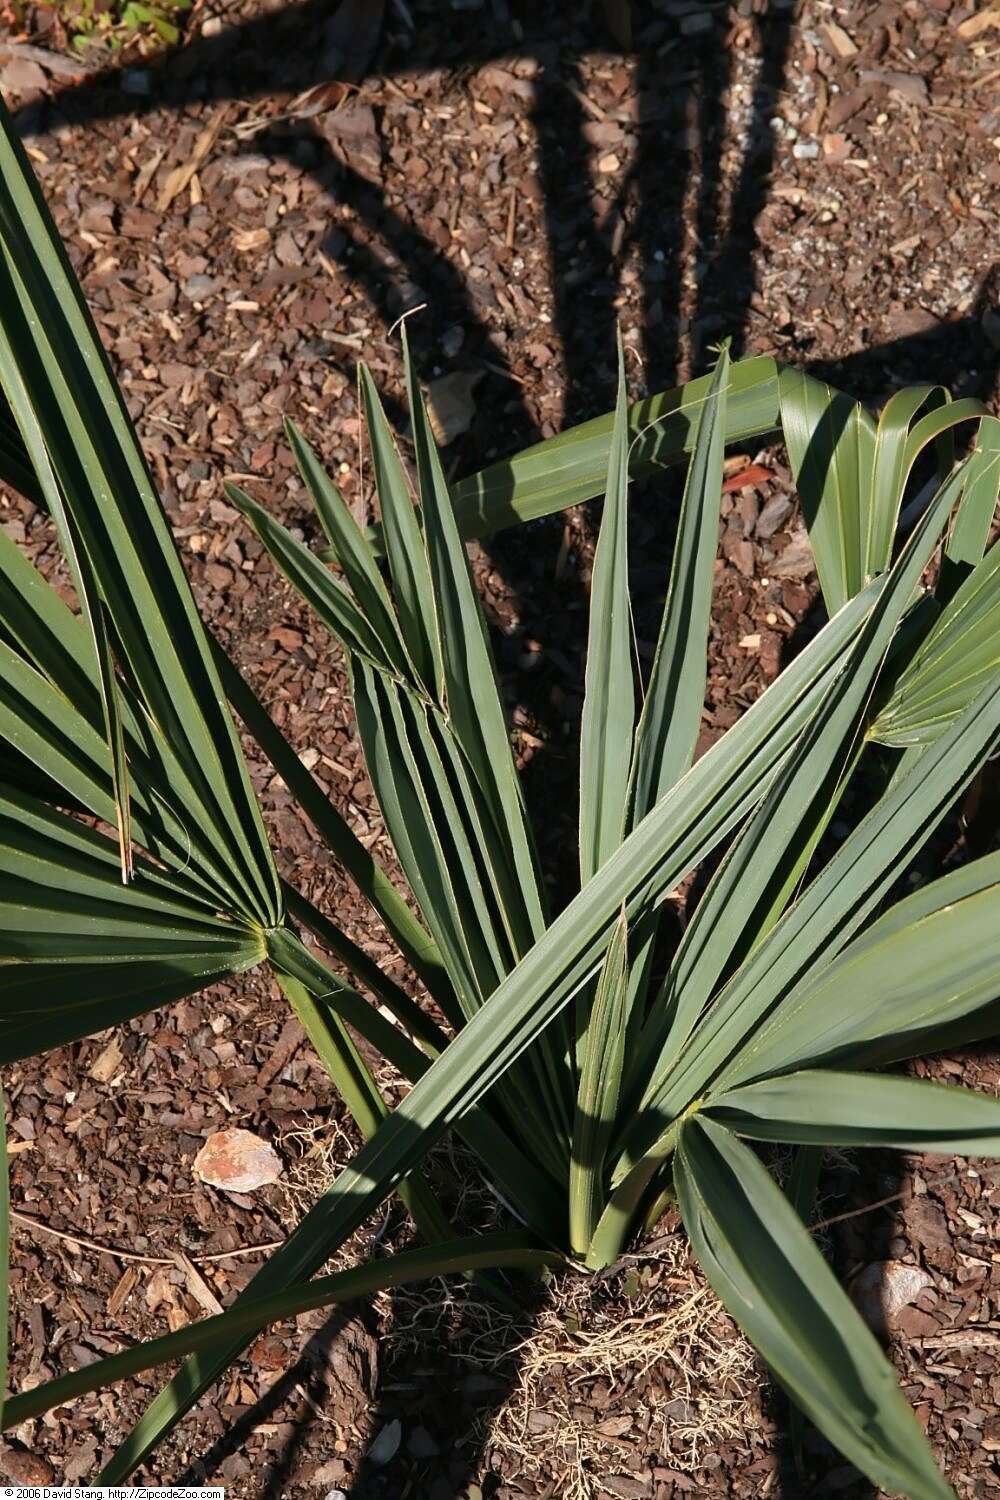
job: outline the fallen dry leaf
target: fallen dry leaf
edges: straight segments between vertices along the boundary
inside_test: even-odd
[[[266,1141],[244,1129],[234,1128],[219,1131],[210,1136],[196,1157],[193,1165],[195,1174],[206,1185],[233,1192],[248,1193],[279,1180],[282,1173],[281,1162],[274,1150]]]
[[[198,169],[207,158],[221,129],[227,109],[225,105],[215,111],[204,130],[199,135],[188,160],[173,169],[168,175],[157,202],[157,210],[161,213],[165,212],[177,196],[190,184]]]
[[[769,481],[774,477],[772,471],[758,464],[749,464],[724,480],[722,487],[723,492],[730,492]]]

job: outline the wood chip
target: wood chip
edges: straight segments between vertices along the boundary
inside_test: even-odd
[[[230,238],[234,248],[237,252],[244,253],[264,248],[270,243],[271,233],[266,227],[261,226],[249,229],[234,229]]]
[[[848,160],[852,148],[849,140],[843,134],[836,132],[831,132],[824,135],[822,139],[822,147],[824,159],[828,164],[835,165],[842,164]]]
[[[833,22],[828,22],[821,25],[818,29],[832,54],[840,61],[846,61],[857,55],[858,48],[847,32],[840,26]]]
[[[1000,1346],[1000,1334],[994,1328],[978,1329],[972,1327],[963,1330],[947,1331],[940,1334],[923,1336],[916,1341],[923,1347],[929,1349],[943,1349],[964,1347],[992,1350]]]
[[[829,94],[826,84],[821,75],[817,73],[814,80],[815,92],[815,98],[813,108],[803,121],[800,134],[805,138],[812,138],[819,135],[826,115],[829,101]]]
[[[139,1273],[134,1265],[128,1265],[109,1297],[107,1302],[106,1309],[109,1318],[116,1318],[134,1289],[139,1279]]]
[[[285,1023],[271,1055],[261,1067],[258,1080],[261,1087],[267,1088],[273,1081],[287,1066],[305,1039],[306,1033],[300,1022],[292,1016]],[[306,763],[307,750],[300,758]],[[306,769],[313,769],[308,764]]]
[[[177,1290],[171,1279],[171,1268],[160,1265],[145,1282],[144,1295],[148,1310],[152,1313],[157,1311],[162,1306],[177,1306]]]
[[[896,70],[878,69],[861,71],[860,77],[863,84],[882,84],[898,95],[915,103],[926,103],[930,97],[927,83],[921,74],[904,72]]]
[[[221,1314],[225,1309],[194,1265],[180,1250],[172,1251],[174,1260],[184,1274],[187,1288],[204,1311],[211,1315]]]
[[[118,1072],[122,1063],[124,1055],[117,1035],[113,1035],[109,1042],[92,1064],[89,1070],[89,1077],[100,1083],[109,1084]]]
[[[43,1455],[12,1448],[7,1446],[2,1456],[2,1466],[5,1478],[16,1484],[27,1487],[48,1486],[54,1484],[55,1472],[52,1466]]]
[[[1000,29],[1000,8],[990,8],[977,12],[960,23],[956,29],[957,35],[966,41],[973,39],[989,29],[993,28]]]

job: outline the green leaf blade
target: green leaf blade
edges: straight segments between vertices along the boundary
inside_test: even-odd
[[[447,1015],[454,1012],[454,993],[437,944],[408,906],[407,902],[316,781],[231,660],[217,647],[217,666],[229,701],[332,852],[377,913],[392,938]]]
[[[941,611],[929,633],[899,677],[889,697],[869,729],[870,737],[882,744],[900,747],[930,744],[1000,671],[1000,545],[996,545],[972,568]]]
[[[625,1046],[628,993],[628,930],[624,915],[617,925],[606,952],[594,993],[577,1098],[569,1181],[569,1214],[570,1244],[575,1252],[586,1256],[604,1203],[606,1154],[612,1138],[619,1103]]]
[[[458,531],[454,509],[406,340],[404,327],[404,348],[425,538],[440,639],[443,694],[439,700],[455,738],[462,749],[490,811],[508,871],[503,897],[519,935],[518,950],[522,953],[545,928],[544,905],[536,855],[528,826],[488,635],[465,548]]]
[[[734,1318],[740,1323],[788,1393],[818,1427],[854,1464],[881,1487],[917,1500],[954,1500],[954,1493],[937,1468],[925,1438],[897,1384],[894,1372],[784,1195],[754,1154],[718,1125],[697,1116],[681,1132],[675,1175],[682,1215],[697,1256],[711,1284]]]
[[[699,1094],[714,1070],[751,1035],[785,988],[793,985],[818,953],[828,961],[853,935],[989,753],[1000,733],[1000,696],[987,688],[924,755],[917,771],[890,788],[736,973],[692,1037],[685,1060],[668,1082],[657,1072],[651,1094],[674,1116]],[[942,489],[905,546],[854,648],[853,659],[780,773],[754,818],[753,837],[744,836],[737,845],[748,881],[760,882],[775,866],[775,860],[815,798],[817,778],[840,766],[852,748],[867,698],[895,628],[945,522],[960,481],[956,475]]]
[[[980,562],[984,554],[996,509],[1000,484],[1000,419],[987,415],[980,422],[976,443],[976,452],[970,467],[969,480],[952,529],[947,548],[947,557],[952,564],[971,567]]]
[[[944,387],[918,386],[896,391],[886,403],[879,417],[876,434],[872,473],[872,501],[869,509],[865,556],[866,571],[871,576],[886,570],[890,564],[903,494],[914,454],[907,452],[908,439],[913,421],[923,406],[947,404],[950,398]]]
[[[394,671],[393,663],[382,642],[349,592],[311,551],[236,484],[227,483],[225,489],[228,498],[247,520],[279,570],[326,626],[342,643],[346,649],[364,656],[375,665],[388,672]]]
[[[698,417],[695,442],[683,496],[677,540],[653,668],[636,736],[635,761],[632,775],[631,822],[633,827],[688,769],[695,753],[705,699],[708,643],[715,561],[718,545],[728,394],[732,368],[727,349],[721,350],[704,405]]]
[[[778,1072],[821,1066],[872,1066],[901,1059],[954,1042],[979,1039],[996,1029],[996,1011],[990,1004],[1000,997],[1000,854],[979,859],[911,894],[871,924],[831,962],[805,976],[775,1010],[727,1071],[729,1082],[744,1081]]]
[[[430,571],[423,537],[404,470],[379,395],[366,365],[359,364],[359,379],[381,512],[382,532],[402,632],[419,677],[427,693],[438,700],[442,681],[441,645]]]
[[[866,568],[871,524],[868,509],[872,501],[872,473],[875,455],[875,423],[867,411],[841,393],[799,371],[785,368],[779,375],[781,422],[791,466],[802,501],[827,611],[835,613],[868,582]]]
[[[250,781],[212,663],[210,647],[164,515],[107,358],[8,112],[0,105],[0,379],[45,500],[56,519],[64,512],[63,542],[87,562],[80,576],[85,593],[91,579],[113,629],[113,645],[124,673],[176,753],[198,795],[188,811],[226,850],[246,915],[267,924],[281,915],[278,879]],[[118,784],[117,800],[123,806],[125,790]]]
[[[579,843],[581,880],[585,882],[620,844],[623,836],[635,722],[631,613],[628,580],[628,439],[624,355],[619,337],[619,383],[602,520],[593,565],[580,751]]]
[[[738,1134],[759,1140],[773,1140],[804,1145],[859,1146],[971,1156],[1000,1156],[1000,1100],[957,1086],[886,1074],[807,1070],[771,1078],[724,1093],[705,1106],[707,1114]]]
[[[410,672],[409,662],[389,596],[370,546],[315,452],[291,419],[286,419],[285,430],[300,472],[312,499],[326,534],[336,552],[348,583],[368,624],[376,636],[387,658],[403,676]]]
[[[717,746],[713,746],[651,813],[553,923],[304,1219],[295,1233],[254,1280],[254,1294],[287,1286],[311,1274],[426,1153],[441,1130],[478,1102],[598,968],[621,910],[624,889],[627,916],[672,887],[708,853],[757,799],[814,710],[871,608],[877,589],[853,602],[818,635]],[[183,1368],[153,1404],[140,1427],[105,1470],[105,1483],[121,1482],[241,1350],[243,1341],[233,1340]]]
[[[216,980],[259,963],[265,954],[260,931],[217,914],[211,901],[192,893],[186,885],[140,860],[135,881],[123,887],[116,855],[105,837],[29,796],[9,790],[0,795],[0,970],[3,974],[3,1004],[0,1008],[0,1055],[5,1061],[43,1051],[195,991]]]
[[[462,536],[483,538],[502,528],[544,516],[602,495],[606,480],[614,415],[607,414],[572,428],[461,481],[455,486],[454,501]],[[636,479],[664,467],[683,462],[693,450],[698,414],[708,395],[712,377],[704,375],[677,389],[654,395],[629,408],[630,475]],[[735,362],[729,391],[725,440],[729,444],[777,431],[780,426],[777,368],[771,356],[759,356]]]

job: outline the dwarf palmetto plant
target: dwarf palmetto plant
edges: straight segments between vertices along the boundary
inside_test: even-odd
[[[141,1369],[187,1357],[102,1475],[123,1481],[269,1320],[423,1276],[562,1263],[606,1268],[671,1194],[709,1281],[801,1409],[876,1483],[917,1498],[951,1495],[875,1341],[824,1262],[799,1213],[824,1145],[1000,1155],[1000,1102],[877,1068],[994,1031],[1000,983],[1000,854],[987,855],[893,902],[909,863],[995,749],[1000,733],[1000,549],[986,550],[1000,470],[1000,423],[930,387],[895,394],[877,420],[842,395],[762,358],[733,363],[723,349],[711,376],[628,409],[621,380],[616,411],[448,490],[408,357],[416,498],[369,377],[361,379],[380,512],[378,533],[363,534],[298,430],[288,434],[328,542],[321,558],[239,489],[228,490],[280,568],[342,644],[367,769],[419,916],[359,842],[201,623],[111,371],[8,116],[0,136],[0,475],[50,512],[77,590],[73,612],[0,529],[0,1059],[10,1061],[81,1038],[262,962],[270,963],[367,1142],[227,1312],[7,1399],[3,1429]],[[580,890],[558,915],[549,911],[463,538],[605,493],[593,578],[580,759]],[[726,442],[783,432],[807,518],[830,620],[731,730],[695,762]],[[227,698],[407,957],[416,984],[403,990],[321,912],[278,877],[226,702]],[[683,460],[688,472],[657,650],[645,683],[634,671],[627,589],[629,476]],[[420,1169],[429,1149],[447,1129],[460,1133],[522,1228],[458,1239]],[[331,1276],[311,1278],[394,1190],[404,1198],[425,1245]],[[716,850],[725,852],[673,951],[658,920],[665,899]],[[938,485],[905,539],[896,523],[915,466],[929,443],[937,445]],[[390,1112],[355,1037],[375,1046],[413,1087]],[[787,1142],[802,1148],[790,1190],[783,1191],[750,1143]],[[957,465],[948,446],[953,427],[976,420],[972,452]],[[829,822],[867,806],[830,855]],[[306,929],[338,964],[334,971],[301,936]]]

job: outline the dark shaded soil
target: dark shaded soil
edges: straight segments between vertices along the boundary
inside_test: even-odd
[[[198,9],[187,47],[163,60],[70,82],[33,54],[0,52],[0,77],[122,379],[204,613],[360,836],[392,862],[358,754],[338,651],[273,572],[220,489],[234,473],[311,541],[318,533],[281,434],[290,413],[318,446],[360,516],[366,508],[354,371],[363,355],[400,415],[401,367],[392,322],[423,302],[409,326],[426,380],[455,374],[473,417],[447,450],[456,474],[612,405],[615,322],[623,325],[634,393],[664,387],[700,368],[718,337],[804,365],[874,402],[915,378],[994,398],[1000,329],[994,224],[1000,175],[1000,28],[966,35],[975,8],[952,0],[730,5],[667,0],[636,7],[636,51],[623,55],[595,8],[464,3],[388,5],[382,46],[368,73],[350,66],[319,0],[292,9],[238,4]],[[18,1389],[204,1314],[206,1292],[226,1303],[262,1260],[241,1250],[279,1240],[356,1141],[327,1080],[268,978],[256,974],[91,1041],[7,1070],[16,1220],[12,1384]],[[552,1412],[608,1437],[586,1480],[595,1496],[870,1496],[871,1488],[807,1432],[797,1466],[784,1406],[761,1375],[733,1384],[730,1427],[711,1404],[712,1340],[734,1340],[728,1321],[708,1311],[701,1347],[601,1373],[553,1363],[532,1393],[521,1445],[492,1436],[497,1409],[518,1400],[532,1307],[511,1327],[467,1297],[435,1291],[270,1333],[156,1458],[150,1479],[222,1482],[233,1496],[570,1496],[587,1493],[565,1449],[545,1438]],[[930,1284],[891,1326],[899,1372],[951,1480],[964,1498],[1000,1490],[1000,1267],[997,1189],[983,1164],[869,1156],[831,1163],[822,1189],[832,1251],[845,1278],[883,1260],[924,1267]],[[558,888],[568,878],[592,520],[586,510],[502,535],[474,551],[544,855]],[[733,454],[721,541],[703,746],[734,722],[814,624],[815,576],[780,452]],[[4,1460],[12,1477],[70,1483],[90,1479],[156,1387],[138,1382],[29,1423]],[[284,872],[393,972],[403,973],[391,947],[266,765],[250,757]],[[264,1134],[287,1162],[284,1183],[241,1199],[199,1185],[191,1164],[206,1135],[228,1123]],[[677,485],[669,478],[636,496],[632,526],[639,649],[651,650],[676,519]],[[698,1286],[668,1222],[637,1283],[625,1271],[588,1295],[593,1319],[653,1317]],[[2,495],[0,522],[58,577],[49,526],[14,496]],[[1000,1055],[986,1047],[928,1068],[996,1093]],[[354,1247],[402,1245],[410,1231],[397,1208]],[[933,858],[962,857],[948,836]]]

